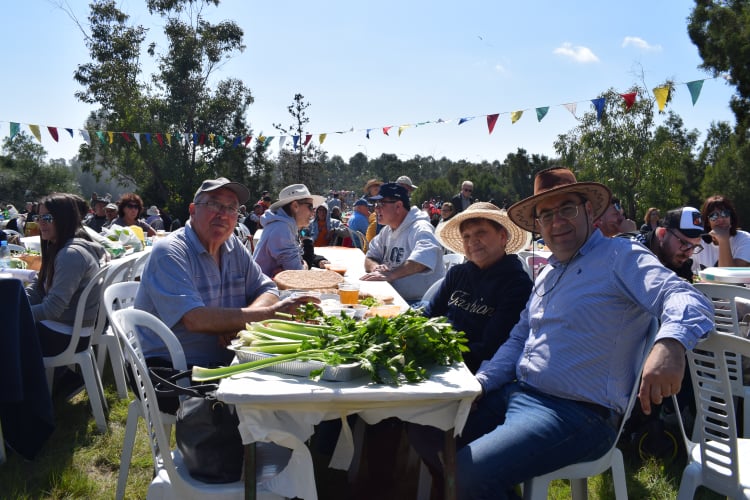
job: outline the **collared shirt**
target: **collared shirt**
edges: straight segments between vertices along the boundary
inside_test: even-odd
[[[675,338],[687,349],[692,349],[699,339],[713,328],[713,308],[709,300],[688,283],[663,266],[651,252],[639,243],[623,238],[606,238],[598,231],[594,231],[575,256],[566,265],[553,256],[536,281],[528,303],[510,337],[490,361],[484,363],[476,376],[485,391],[492,391],[515,379],[554,396],[595,403],[623,413],[637,375],[633,369],[633,356],[638,356],[651,319],[656,316],[661,323],[656,339]]]
[[[188,364],[208,365],[227,364],[232,359],[232,352],[219,345],[219,336],[189,331],[180,320],[186,313],[198,307],[216,307],[241,308],[248,305],[265,292],[279,293],[273,281],[263,274],[247,250],[235,236],[231,236],[221,247],[221,269],[203,246],[188,220],[186,226],[155,242],[145,269],[134,306],[158,316],[175,333],[183,347]],[[148,331],[142,331],[140,336],[145,356],[169,358],[168,352],[156,335]]]

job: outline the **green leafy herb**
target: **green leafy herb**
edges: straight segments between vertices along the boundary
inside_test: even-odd
[[[193,367],[193,380],[198,381],[214,380],[245,371],[252,371],[290,360],[306,361],[317,360],[329,365],[357,362],[368,372],[374,382],[398,385],[404,382],[418,382],[427,378],[427,369],[434,365],[448,365],[462,360],[462,353],[468,350],[463,332],[456,331],[445,317],[427,318],[411,310],[393,318],[374,317],[364,321],[357,321],[345,316],[325,318],[325,324],[313,324],[279,320],[271,320],[249,324],[239,335],[243,343],[243,349],[274,354],[278,356],[231,366],[212,369]],[[309,374],[313,378],[321,377],[324,367]]]

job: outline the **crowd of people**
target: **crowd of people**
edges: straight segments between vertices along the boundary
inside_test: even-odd
[[[557,166],[537,173],[531,196],[506,208],[473,198],[473,182],[466,180],[451,201],[411,205],[416,185],[405,175],[390,183],[371,178],[358,198],[332,191],[328,197],[314,194],[303,184],[286,185],[276,196],[264,191],[249,212],[250,191],[245,185],[222,178],[204,180],[194,194],[184,226],[153,204],[147,209],[138,193],[124,193],[115,204],[109,197],[93,195],[90,206],[80,196],[56,193],[27,205],[24,214],[10,207],[8,217],[22,233],[24,221],[38,223],[43,265],[27,291],[44,356],[51,356],[66,348],[79,294],[109,257],[93,236],[114,225],[140,227],[146,237],[168,229],[166,237],[155,240],[134,304],[160,318],[178,337],[189,365],[218,366],[231,363],[232,352],[224,348],[247,323],[291,312],[314,298],[294,297],[282,299],[272,278],[281,271],[323,268],[328,261],[315,254],[315,247],[346,243],[365,250],[363,281],[387,281],[410,304],[428,316],[446,316],[454,327],[465,332],[469,348],[463,359],[483,389],[458,440],[457,483],[460,498],[513,498],[515,484],[569,464],[598,458],[611,447],[622,421],[629,392],[638,382],[641,412],[648,414],[667,397],[680,393],[685,372],[685,353],[713,328],[713,305],[689,283],[706,267],[750,266],[750,234],[742,230],[732,201],[721,195],[708,197],[700,210],[688,206],[648,210],[641,228],[624,216],[620,202],[603,183],[579,182],[571,170]],[[408,425],[407,437],[429,468],[438,492],[443,483],[442,434],[420,425]],[[530,234],[537,234],[550,253],[549,263],[533,281],[517,253],[531,242]],[[156,336],[145,330],[139,335],[148,364],[169,365],[169,353]],[[632,359],[641,352],[652,317],[661,322],[641,375],[634,372]],[[87,349],[99,297],[93,292],[86,307],[85,326],[77,350]],[[377,466],[371,468],[371,497],[387,493],[389,485]],[[464,255],[464,262],[446,269],[443,259],[446,252]],[[374,425],[381,451],[393,449]],[[257,245],[248,244],[252,235],[262,229]],[[386,472],[393,462],[382,456]]]

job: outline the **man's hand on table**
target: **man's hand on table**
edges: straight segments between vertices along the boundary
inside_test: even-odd
[[[298,312],[298,308],[303,307],[310,302],[317,304],[320,304],[320,299],[317,297],[302,295],[300,296],[288,297],[280,301],[274,305],[274,312],[280,312],[288,314],[295,314]]]
[[[367,281],[387,281],[391,270],[389,266],[385,264],[379,264],[371,268],[370,272],[367,273],[360,278],[360,280]]]
[[[638,394],[644,414],[651,415],[651,403],[661,404],[664,399],[679,392],[685,369],[685,348],[680,342],[674,339],[663,339],[656,342],[647,357],[643,370],[640,389]]]

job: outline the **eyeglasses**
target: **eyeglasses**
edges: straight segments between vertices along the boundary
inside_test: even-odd
[[[463,188],[463,191],[468,192],[473,192],[473,189]]]
[[[54,217],[50,214],[44,214],[38,216],[38,221],[43,222],[50,224],[54,221]]]
[[[299,204],[307,206],[310,210],[310,211],[314,211],[315,209],[314,205],[315,204],[307,202],[309,203],[301,203]]]
[[[723,218],[730,218],[732,213],[728,210],[719,210],[721,211],[716,211],[709,215],[708,217],[709,221],[714,222],[720,217]]]
[[[125,205],[126,208],[132,208],[139,209],[141,208],[140,205],[131,203]]]
[[[374,203],[374,208],[379,208],[383,206],[384,205],[397,203],[400,200],[379,200]]]
[[[556,212],[562,219],[571,220],[578,216],[578,207],[582,203],[575,204],[569,203],[555,209],[545,211],[538,215],[535,219],[541,227],[546,227],[552,224]]]
[[[699,244],[692,244],[676,235],[671,229],[667,229],[668,232],[679,241],[680,245],[680,250],[684,252],[688,252],[692,251],[693,254],[697,254],[701,252],[704,248]]]
[[[220,214],[225,215],[237,215],[239,211],[238,207],[230,205],[224,205],[215,201],[207,201],[205,202],[195,202],[194,205],[204,205],[211,212]]]

